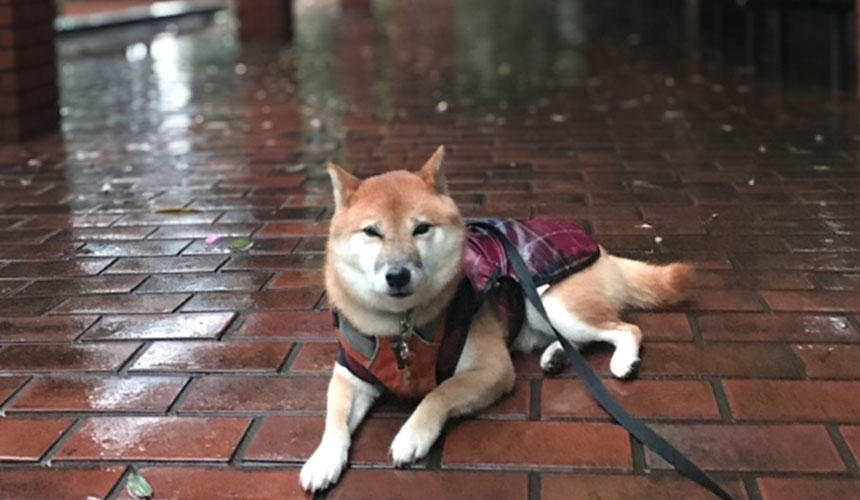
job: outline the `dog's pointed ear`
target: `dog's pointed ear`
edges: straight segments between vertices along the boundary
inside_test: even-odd
[[[443,170],[445,151],[444,145],[440,145],[431,157],[418,172],[419,177],[441,194],[447,194],[447,182]]]
[[[330,176],[333,189],[333,193],[335,205],[335,211],[339,211],[346,208],[350,195],[357,189],[361,181],[359,179],[332,162],[327,162],[327,169]]]

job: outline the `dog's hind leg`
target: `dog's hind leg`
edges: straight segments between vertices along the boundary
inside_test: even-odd
[[[610,370],[615,377],[624,378],[631,376],[639,365],[639,352],[642,334],[638,326],[615,319],[602,321],[586,322],[567,306],[558,297],[550,296],[544,299],[544,305],[554,327],[577,348],[582,344],[594,341],[610,342],[615,348],[610,363]],[[548,373],[560,371],[567,363],[560,341],[555,341],[544,350],[540,363],[543,370]],[[537,323],[550,335],[546,322],[542,320]]]
[[[622,322],[618,319],[616,310],[612,303],[604,299],[597,293],[586,298],[581,296],[573,300],[566,296],[563,287],[559,290],[552,289],[542,297],[543,303],[553,327],[578,349],[582,345],[591,342],[607,342],[616,346],[610,364],[610,370],[615,377],[624,378],[629,376],[635,371],[639,361],[639,348],[642,336],[641,332],[636,325]],[[564,368],[568,362],[559,341],[553,341],[541,354],[540,367],[547,373],[555,373]],[[545,320],[539,315],[531,304],[527,304],[527,318],[532,328],[551,338],[555,336]]]
[[[556,374],[563,370],[567,365],[567,361],[561,343],[558,341],[554,341],[542,351],[539,364],[543,372],[550,374]],[[579,344],[573,344],[574,348],[579,348]]]
[[[410,463],[426,455],[438,437],[448,417],[470,413],[488,406],[513,388],[515,376],[513,365],[504,338],[504,329],[488,300],[473,320],[463,351],[454,375],[440,384],[423,399],[393,440],[390,450],[395,465],[400,466]]]
[[[610,371],[616,378],[627,378],[633,376],[636,372],[640,362],[639,353],[642,337],[641,329],[637,325],[617,320],[598,325],[601,330],[600,339],[614,345],[615,349],[610,361]]]

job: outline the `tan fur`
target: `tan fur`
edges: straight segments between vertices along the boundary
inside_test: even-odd
[[[627,307],[639,307],[644,308],[675,304],[685,299],[685,288],[693,276],[693,266],[677,263],[664,266],[655,265],[610,255],[601,247],[601,257],[589,267],[568,277],[555,285],[547,293],[560,298],[570,310],[582,320],[594,326],[617,319],[620,313]]]
[[[663,266],[655,265],[618,257],[613,257],[628,287],[627,305],[642,308],[670,305],[686,300],[686,287],[692,281],[694,270],[689,264],[675,263]]]
[[[437,438],[448,418],[471,413],[487,407],[513,388],[515,376],[502,325],[490,301],[481,307],[471,325],[462,356],[454,376],[444,381],[421,401],[393,441],[391,447],[392,458],[396,466],[406,465],[424,456]]]
[[[328,166],[334,190],[335,213],[331,222],[324,272],[329,301],[362,332],[369,335],[390,335],[398,332],[402,318],[419,325],[436,317],[449,305],[460,281],[465,229],[463,219],[447,191],[443,173],[444,150],[441,146],[416,174],[397,170],[361,181],[334,165]],[[542,297],[553,326],[575,345],[601,340],[616,345],[610,367],[615,376],[627,376],[635,370],[642,333],[637,326],[618,319],[625,307],[650,307],[683,301],[684,289],[692,277],[693,267],[682,263],[658,266],[613,256],[601,249],[602,256],[592,265],[552,286]],[[405,465],[426,455],[448,418],[484,409],[513,387],[515,375],[503,327],[490,297],[473,319],[455,374],[440,384],[423,399],[392,442],[390,450],[395,465]],[[328,390],[326,427],[321,443],[300,472],[302,487],[315,492],[336,482],[345,466],[351,434],[380,392],[337,364]],[[370,289],[356,292],[356,274],[369,273],[369,281],[378,277],[366,266],[345,267],[344,259],[362,260],[358,257],[384,262],[398,259],[425,260],[421,287],[406,298],[395,300]],[[548,326],[532,309],[527,310],[529,327],[519,336],[515,345],[525,348],[548,345],[540,361],[546,371],[559,360],[560,346],[549,333]],[[434,225],[434,243],[415,235],[417,220]],[[372,224],[384,237],[361,239],[366,224]],[[446,249],[443,255],[425,255],[440,248]],[[350,242],[361,242],[359,250]]]

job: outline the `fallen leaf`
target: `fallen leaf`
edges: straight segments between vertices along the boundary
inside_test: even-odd
[[[239,252],[245,252],[249,250],[253,247],[254,243],[250,240],[246,238],[237,238],[230,243],[229,247],[232,251]]]
[[[148,500],[152,498],[153,492],[152,488],[148,481],[137,471],[133,470],[129,476],[126,486],[128,492],[135,500]]]

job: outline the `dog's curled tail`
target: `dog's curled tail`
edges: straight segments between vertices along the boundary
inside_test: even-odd
[[[656,265],[614,256],[613,257],[627,285],[626,301],[627,305],[640,308],[647,308],[670,305],[683,301],[687,298],[687,288],[693,278],[695,270],[692,265],[685,263],[674,263],[666,265]]]

